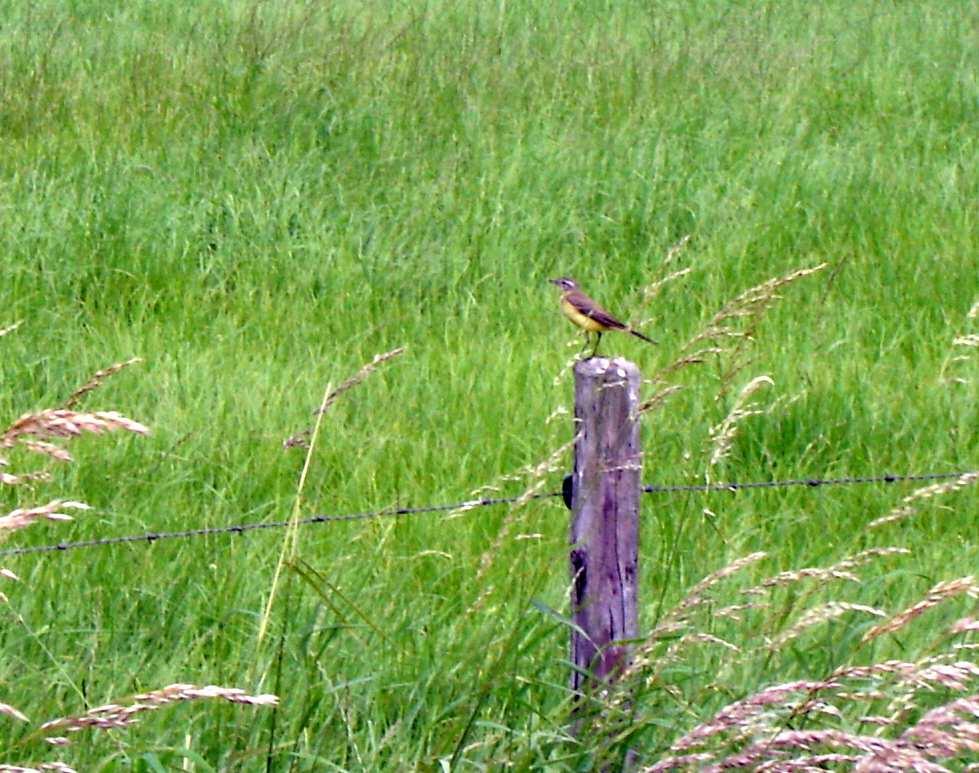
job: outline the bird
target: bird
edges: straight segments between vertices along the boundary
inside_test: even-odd
[[[602,333],[611,330],[627,332],[647,342],[655,345],[657,342],[617,319],[581,290],[577,282],[568,276],[548,280],[561,290],[560,306],[563,313],[572,323],[585,331],[586,340],[585,347],[587,347],[589,334],[593,332],[597,334],[596,342],[589,359],[596,356]]]

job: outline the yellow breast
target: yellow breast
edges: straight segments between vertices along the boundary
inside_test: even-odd
[[[561,309],[564,314],[572,323],[585,330],[591,332],[601,332],[609,329],[592,318],[587,316],[576,309],[571,303],[566,300],[562,299],[561,304]]]

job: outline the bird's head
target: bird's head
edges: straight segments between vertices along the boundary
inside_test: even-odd
[[[569,291],[578,289],[577,283],[572,279],[568,277],[561,277],[548,280],[553,284],[560,288],[563,291]]]

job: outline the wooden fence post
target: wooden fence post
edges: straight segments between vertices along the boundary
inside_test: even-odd
[[[638,413],[640,374],[635,364],[623,359],[592,358],[575,364],[575,425],[574,466],[571,497],[572,517],[570,533],[571,611],[578,629],[571,632],[572,688],[578,695],[588,690],[589,673],[599,684],[610,681],[628,664],[632,647],[614,643],[638,637],[637,602],[638,520],[641,485],[641,459]]]

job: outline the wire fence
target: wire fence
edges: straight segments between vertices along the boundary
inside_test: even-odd
[[[959,472],[947,472],[912,474],[884,474],[872,476],[850,476],[824,479],[816,478],[803,478],[769,481],[719,483],[687,486],[681,485],[664,486],[648,485],[643,487],[644,493],[713,492],[795,487],[817,488],[826,486],[910,482],[928,482],[958,478],[973,473],[969,470]]]
[[[324,514],[295,519],[246,523],[170,531],[159,531],[113,537],[0,549],[0,558],[33,554],[63,552],[77,549],[136,543],[150,544],[164,540],[235,534],[244,534],[249,532],[328,523],[344,523],[385,518],[402,518],[424,514],[468,510],[564,496],[566,504],[570,499],[570,487],[566,484],[564,490],[537,494],[469,500],[446,504],[390,508],[346,514]],[[684,485],[669,485],[647,484],[641,490],[648,494],[739,492],[743,490],[773,489],[799,487],[813,489],[833,486],[900,483],[905,482],[931,482],[953,479],[977,473],[973,471],[959,471],[912,474],[884,474],[872,476],[851,476],[832,478],[801,478],[780,480]]]

